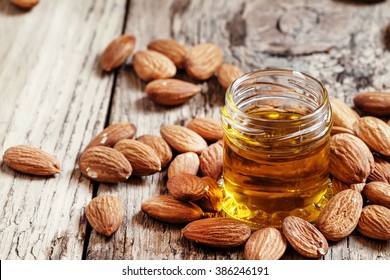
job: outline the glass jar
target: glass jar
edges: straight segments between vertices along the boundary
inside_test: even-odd
[[[306,74],[297,71],[277,69],[251,72],[235,80],[227,90],[225,104],[222,110],[222,124],[224,132],[223,179],[224,200],[223,209],[228,215],[248,223],[255,228],[269,226],[280,227],[284,218],[289,215],[297,216],[311,222],[315,220],[331,195],[328,173],[330,132],[332,125],[332,115],[327,90],[318,80]]]

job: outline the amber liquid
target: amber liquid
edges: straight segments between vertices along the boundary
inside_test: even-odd
[[[280,227],[284,218],[289,215],[299,216],[309,221],[314,221],[326,203],[329,190],[328,166],[329,154],[329,141],[323,140],[312,149],[303,149],[291,139],[291,143],[283,143],[284,148],[289,147],[288,155],[277,156],[271,152],[279,148],[276,142],[268,146],[258,142],[252,136],[247,138],[243,137],[239,140],[256,146],[256,151],[246,149],[234,142],[233,138],[228,136],[239,133],[232,128],[228,128],[232,130],[224,138],[224,147],[223,186],[225,193],[223,208],[228,215],[247,222],[253,227],[257,228],[267,226]],[[265,119],[290,120],[303,117],[299,114],[280,111],[263,111],[249,110],[245,113]],[[268,135],[273,138],[276,135]]]

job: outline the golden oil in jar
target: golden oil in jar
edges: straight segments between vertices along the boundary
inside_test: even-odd
[[[269,226],[280,227],[285,216],[292,215],[301,217],[309,221],[314,221],[326,203],[330,192],[328,175],[330,130],[332,123],[331,111],[326,90],[320,82],[306,74],[289,70],[267,70],[250,73],[236,80],[227,91],[225,105],[222,111],[222,121],[224,132],[223,187],[225,195],[223,206],[225,212],[232,217],[248,222],[252,227],[262,227]]]

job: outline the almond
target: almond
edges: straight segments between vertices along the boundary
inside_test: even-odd
[[[160,132],[162,136],[172,148],[173,148],[177,151],[182,153],[187,152],[193,152],[199,154],[208,147],[206,142],[200,135],[189,129],[185,127],[177,125],[168,125],[161,127]]]
[[[113,147],[119,140],[124,139],[133,138],[136,132],[136,128],[134,124],[129,122],[121,122],[112,124],[107,127],[96,136],[92,140],[88,145],[86,149],[96,146],[104,146]]]
[[[390,162],[387,161],[381,158],[377,157],[374,156],[375,164],[374,170],[371,172],[368,178],[368,181],[376,181],[388,183],[390,184]]]
[[[390,92],[362,92],[355,96],[353,100],[354,103],[357,108],[366,113],[375,116],[390,116]]]
[[[24,173],[34,175],[39,175],[44,176],[53,175],[60,172],[61,167],[59,162],[55,157],[40,149],[35,147],[23,145],[19,145],[17,146],[11,147],[6,150],[3,156],[3,160],[6,165],[15,170]]]
[[[143,135],[135,139],[151,147],[156,153],[160,160],[162,168],[167,166],[171,160],[173,155],[172,156],[172,151],[170,147],[166,141],[161,137],[152,135]]]
[[[200,165],[199,158],[197,154],[192,152],[188,152],[186,153],[180,154],[175,157],[175,158],[171,163],[168,169],[168,178],[170,178],[178,174],[188,174],[195,175],[198,173],[199,165]]]
[[[360,118],[358,114],[344,102],[342,100],[331,97],[330,96],[330,101],[332,109],[334,124],[336,126],[340,126],[346,128],[350,130],[353,130],[353,124]]]
[[[216,141],[222,139],[223,136],[223,132],[221,124],[215,120],[210,118],[194,118],[192,121],[187,124],[187,128],[188,128],[199,134],[201,136],[206,140],[209,141]]]
[[[244,252],[244,258],[247,260],[276,260],[280,259],[286,250],[287,246],[286,238],[282,235],[280,231],[274,228],[270,227],[266,227],[258,230],[251,234],[249,238],[246,242]]]
[[[100,58],[100,64],[102,68],[106,71],[110,71],[122,65],[131,54],[134,50],[136,42],[136,37],[129,35],[123,35],[111,42],[106,48],[102,54]]]
[[[217,72],[217,76],[219,84],[224,88],[228,88],[233,81],[244,74],[242,71],[237,68],[237,66],[230,64],[222,64],[219,68]]]
[[[131,165],[133,169],[133,174],[137,176],[145,176],[153,174],[161,170],[161,162],[154,149],[147,145],[139,141],[132,139],[122,139],[113,147],[124,155]]]
[[[357,228],[360,233],[370,238],[381,240],[390,240],[390,209],[379,205],[369,205],[364,207],[361,214]]]
[[[366,184],[365,183],[351,184],[347,184],[343,182],[335,177],[333,177],[331,181],[332,183],[332,187],[333,193],[334,195],[344,190],[348,189],[352,189],[358,191],[360,194]]]
[[[167,57],[161,53],[149,50],[139,51],[134,55],[133,59],[133,63],[134,69],[139,78],[145,81],[155,80],[156,79],[169,78],[173,77],[176,73],[176,67],[172,61]]]
[[[331,137],[330,146],[330,163],[329,170],[332,175],[342,181],[348,184],[364,183],[374,167],[374,157],[365,143],[357,137],[346,133],[342,133]]]
[[[158,79],[151,82],[147,85],[145,90],[149,98],[158,104],[171,106],[176,105],[183,104],[196,95],[202,91],[200,87],[192,83],[187,82],[176,79]]]
[[[161,195],[147,200],[142,203],[141,210],[150,216],[156,219],[164,222],[173,223],[186,223],[202,218],[204,214],[201,208],[195,204],[191,202],[181,201],[177,200],[169,195]]]
[[[172,60],[174,64],[175,64],[177,68],[182,68],[184,67],[184,63],[186,59],[187,49],[185,46],[174,40],[170,39],[160,39],[151,42],[147,46],[148,50],[153,50],[163,54]]]
[[[355,132],[353,130],[349,129],[339,126],[333,126],[331,132],[331,136],[342,133],[347,133],[349,134],[354,135],[356,136]]]
[[[324,236],[315,226],[299,217],[292,216],[288,216],[283,220],[282,229],[285,236],[291,245],[297,252],[306,257],[311,258],[318,258],[327,254],[328,250],[328,242]]]
[[[167,182],[167,187],[170,194],[176,199],[182,201],[194,201],[198,200],[204,196],[205,196],[209,188],[209,186],[200,178],[194,175],[188,174],[178,174],[169,178]]]
[[[121,203],[116,197],[109,195],[101,195],[91,200],[86,209],[86,217],[91,226],[99,233],[104,235],[109,236],[116,232],[122,223],[124,218],[124,211],[123,207]]]
[[[390,128],[385,122],[380,119],[373,117],[367,116],[369,117],[362,117],[355,125],[355,131],[358,137],[366,143],[368,147],[377,152],[385,156],[390,156]]]
[[[242,245],[249,237],[251,233],[250,227],[246,224],[237,220],[229,218],[208,218],[205,219],[194,221],[188,224],[182,231],[183,236],[188,239],[196,242],[202,244],[213,247],[223,248],[227,248],[236,247]]]
[[[363,190],[363,194],[371,203],[381,205],[390,209],[390,184],[389,184],[382,182],[370,182],[365,186]]]
[[[211,212],[216,213],[221,211],[222,209],[223,193],[221,188],[216,180],[210,177],[204,177],[200,179],[202,179],[206,185],[206,189],[208,186],[208,189],[205,195],[199,200],[195,202],[198,205],[206,212]]]
[[[21,8],[26,9],[30,9],[32,8],[39,3],[39,0],[10,0],[10,2]]]
[[[132,168],[129,162],[125,157],[125,156],[118,151],[112,148],[103,146],[97,146],[85,150],[80,158],[79,165],[81,173],[88,178],[99,182],[116,183],[128,179],[132,173]]]
[[[207,149],[202,152],[199,158],[200,162],[200,169],[202,173],[204,176],[208,176],[212,178],[217,180],[220,179],[222,171],[223,159],[223,150],[222,146],[217,143],[213,143],[215,144],[210,145]]]
[[[343,239],[353,231],[357,225],[362,210],[363,200],[361,194],[354,190],[349,189],[342,191],[329,200],[317,219],[317,227],[326,238],[327,240],[336,241]]]
[[[189,50],[186,57],[185,68],[187,73],[192,77],[199,80],[206,80],[213,76],[214,74],[222,64],[223,60],[223,55],[222,51],[220,47],[214,44],[210,43],[200,44],[193,47]]]

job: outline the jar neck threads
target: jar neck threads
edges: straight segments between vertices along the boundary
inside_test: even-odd
[[[269,150],[269,154],[288,154],[292,148],[300,147],[304,150],[314,148],[318,145],[317,140],[322,138],[330,132],[332,121],[330,106],[326,89],[318,80],[306,74],[290,70],[263,70],[247,74],[234,81],[228,89],[226,95],[225,105],[222,111],[222,125],[226,135],[232,143],[244,149],[255,150],[261,148]]]

